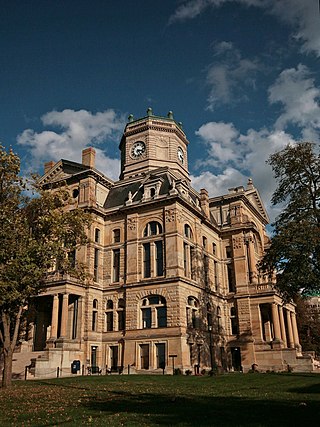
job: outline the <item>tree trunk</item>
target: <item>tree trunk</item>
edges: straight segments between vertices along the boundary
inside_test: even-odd
[[[4,349],[3,353],[4,359],[4,365],[2,383],[2,387],[5,388],[11,386],[12,378],[12,365],[13,353],[10,348],[8,349]]]

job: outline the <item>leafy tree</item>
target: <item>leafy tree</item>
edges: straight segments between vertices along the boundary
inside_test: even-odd
[[[284,206],[282,211],[274,223],[274,234],[271,240],[271,244],[262,262],[262,268],[271,271],[275,268],[277,273],[277,286],[287,300],[297,295],[307,295],[320,291],[320,163],[320,157],[314,144],[309,142],[304,142],[296,145],[290,145],[270,157],[268,162],[272,167],[275,177],[278,181],[278,186],[273,195],[272,201],[273,205],[280,204]]]
[[[296,304],[297,304],[296,308],[298,325],[300,342],[304,351],[314,351],[320,356],[320,311],[318,306],[316,307],[312,306],[311,301],[300,297],[295,300]]]
[[[31,198],[26,196],[25,185],[20,176],[20,158],[11,151],[7,153],[4,148],[0,145],[0,350],[3,356],[4,366],[2,386],[6,387],[11,384],[12,367],[12,359],[22,325],[23,316],[32,298],[41,292],[45,283],[45,273],[54,266],[56,260],[60,260],[60,268],[67,272],[78,274],[82,271],[81,267],[73,264],[71,257],[67,257],[79,246],[87,242],[86,229],[90,222],[90,216],[80,209],[68,210],[68,193],[66,189],[59,189],[49,192],[36,187],[37,195]]]

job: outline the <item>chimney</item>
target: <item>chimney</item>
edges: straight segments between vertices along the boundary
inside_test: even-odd
[[[87,148],[82,151],[82,164],[91,168],[94,168],[95,166],[95,159],[96,151],[91,147]]]
[[[209,200],[208,191],[205,189],[201,189],[200,192],[200,205],[206,216],[208,217],[210,216],[209,211]]]
[[[55,162],[53,161],[48,161],[50,162],[46,162],[44,165],[44,173],[47,174],[51,168],[55,165]]]

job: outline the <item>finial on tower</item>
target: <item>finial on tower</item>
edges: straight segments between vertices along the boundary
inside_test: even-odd
[[[173,112],[171,111],[169,111],[167,115],[167,116],[169,119],[173,119]]]
[[[153,114],[152,108],[150,106],[147,110],[147,114],[148,116],[152,116]]]
[[[129,123],[133,122],[134,118],[133,114],[130,114],[128,117],[128,121]]]

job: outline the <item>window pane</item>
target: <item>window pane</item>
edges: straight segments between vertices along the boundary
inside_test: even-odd
[[[150,252],[150,244],[148,243],[143,245],[144,249],[144,277],[147,278],[151,276],[151,271]]]
[[[116,243],[120,242],[120,229],[117,229],[113,230],[113,242]]]
[[[106,315],[106,327],[107,331],[113,331],[113,312],[107,312]]]
[[[113,282],[119,282],[120,268],[120,249],[115,249],[117,250],[113,250]]]
[[[99,259],[99,249],[96,249],[95,247],[94,254],[94,280],[97,281],[98,279],[98,275]]]
[[[125,311],[119,311],[118,314],[118,330],[120,331],[125,329]]]
[[[145,328],[151,328],[151,309],[149,308],[147,308],[142,310],[142,327]]]
[[[167,310],[165,306],[163,307],[158,307],[157,310],[157,317],[158,327],[166,327],[167,325]]]
[[[162,276],[163,274],[163,242],[161,241],[157,241],[156,243],[155,241],[156,249],[156,275],[158,276]]]

